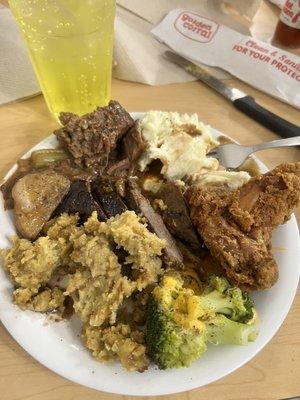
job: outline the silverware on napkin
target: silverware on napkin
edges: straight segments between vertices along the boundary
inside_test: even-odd
[[[300,127],[287,121],[256,103],[254,98],[236,88],[229,87],[199,66],[179,55],[170,51],[165,51],[164,56],[170,61],[182,67],[186,71],[212,88],[232,102],[233,106],[245,114],[279,135],[285,138],[297,136],[300,136]]]

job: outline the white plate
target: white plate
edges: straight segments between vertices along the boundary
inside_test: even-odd
[[[299,263],[300,255],[299,234],[296,220],[293,215],[289,222],[277,229],[273,235],[273,252],[280,269],[280,279],[273,288],[267,291],[253,294],[261,320],[260,334],[256,341],[245,347],[235,346],[210,346],[207,352],[189,368],[184,369],[161,371],[154,367],[143,373],[128,373],[117,364],[107,365],[95,361],[81,343],[79,336],[80,331],[78,320],[74,317],[70,321],[54,322],[47,322],[46,317],[41,314],[28,311],[20,311],[17,306],[13,305],[11,297],[12,286],[5,272],[0,267],[0,319],[6,328],[14,338],[28,353],[45,366],[62,376],[77,383],[102,391],[126,395],[139,395],[144,396],[169,394],[193,389],[217,380],[232,372],[246,363],[260,351],[274,335],[282,323],[290,308],[295,294],[299,278]],[[9,247],[9,238],[15,231],[11,212],[3,210],[3,199],[0,198],[0,248]],[[36,145],[32,150],[42,148],[54,148],[57,143],[53,135]],[[214,136],[219,136],[220,132],[212,130]],[[261,163],[262,172],[266,170],[265,166]],[[136,118],[143,114],[134,114]],[[15,166],[8,175],[12,173]]]

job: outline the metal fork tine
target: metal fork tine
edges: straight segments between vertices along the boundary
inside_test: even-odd
[[[219,161],[221,165],[227,169],[235,170],[239,168],[246,160],[251,154],[257,151],[265,149],[276,148],[290,146],[300,146],[300,136],[286,139],[276,140],[275,141],[262,143],[250,146],[244,146],[236,143],[232,143],[221,145],[211,150],[207,155],[215,158]]]
[[[208,152],[207,155],[209,157],[213,157],[218,158],[218,156],[219,154],[217,150],[212,150]]]
[[[215,152],[210,152],[206,154],[207,157],[211,157],[217,159],[220,163],[220,158],[218,153],[217,151]]]
[[[206,154],[209,156],[214,155],[218,153],[218,151],[214,149],[213,149]]]

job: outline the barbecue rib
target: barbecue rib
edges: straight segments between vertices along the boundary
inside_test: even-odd
[[[268,173],[254,178],[237,190],[233,190],[215,187],[200,187],[196,185],[190,187],[186,193],[186,198],[190,208],[192,220],[198,231],[212,255],[222,266],[227,277],[231,282],[247,290],[265,289],[273,286],[278,277],[278,270],[276,262],[271,253],[271,234],[273,229],[288,220],[294,208],[298,207],[300,200],[300,162],[292,164],[283,164]]]

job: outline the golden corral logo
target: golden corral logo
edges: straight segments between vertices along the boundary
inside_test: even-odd
[[[203,43],[210,42],[220,26],[217,23],[198,14],[190,12],[184,11],[178,16],[174,24],[175,28],[179,33],[188,38]]]

